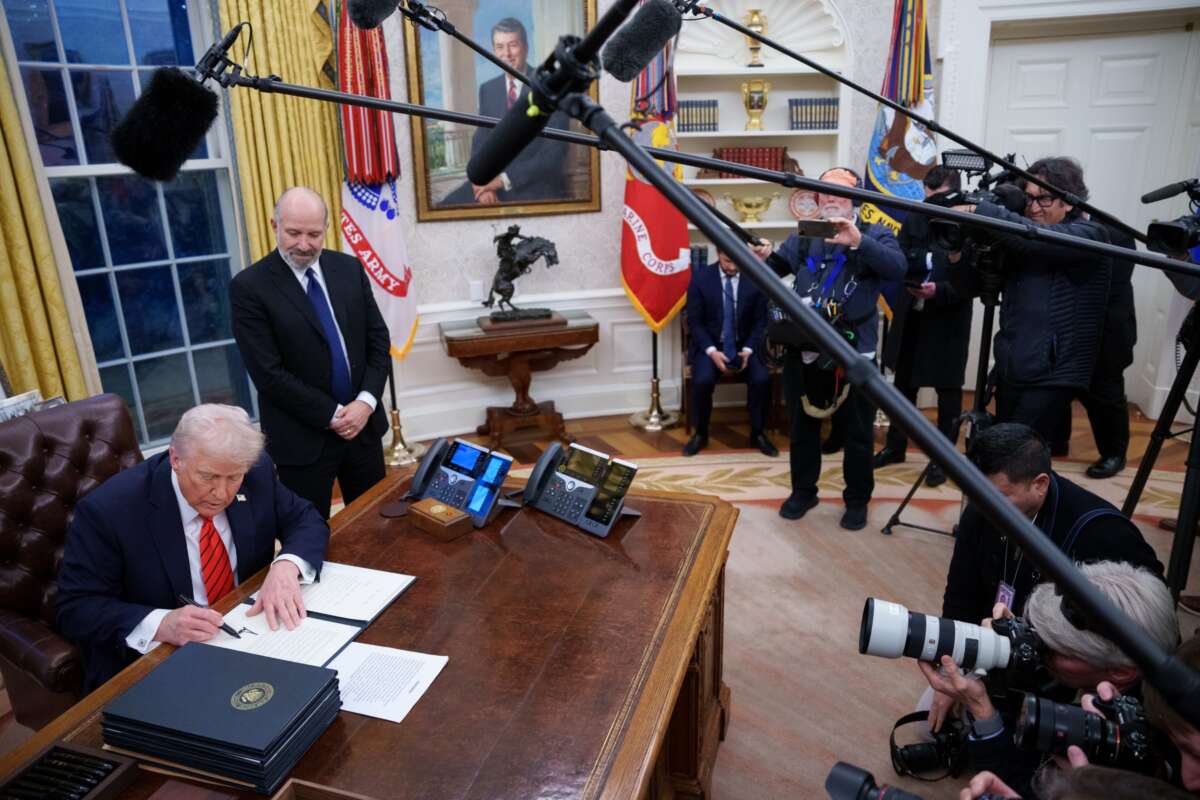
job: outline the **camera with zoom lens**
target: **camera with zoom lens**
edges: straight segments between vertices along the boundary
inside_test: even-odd
[[[1081,748],[1091,763],[1154,775],[1162,762],[1153,745],[1153,735],[1141,704],[1132,697],[1117,696],[1110,703],[1095,698],[1094,704],[1105,716],[1095,716],[1077,705],[1064,704],[1026,693],[1016,725],[1014,737],[1018,746],[1023,749],[1065,756],[1069,746],[1075,745]]]
[[[965,670],[1006,670],[1009,677],[1009,685],[1033,685],[1034,675],[1042,665],[1043,644],[1030,625],[1019,618],[994,620],[990,629],[977,625],[908,611],[904,606],[876,598],[867,598],[860,627],[859,653],[888,658],[904,656],[938,664],[943,656],[950,656],[955,663]]]
[[[964,771],[968,762],[967,739],[967,727],[962,720],[954,716],[947,718],[937,732],[929,731],[934,740],[898,746],[895,740],[896,729],[910,722],[925,722],[928,718],[928,711],[910,713],[896,722],[890,738],[890,751],[893,768],[898,775],[919,777],[924,780],[936,780],[941,778],[924,778],[920,776],[939,770],[945,770],[945,777],[956,777]]]

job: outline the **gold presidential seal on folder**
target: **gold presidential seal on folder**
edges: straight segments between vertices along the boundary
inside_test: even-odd
[[[231,704],[236,710],[247,711],[256,709],[264,705],[271,700],[274,694],[274,689],[271,684],[264,682],[255,682],[246,685],[235,691],[231,698]]]

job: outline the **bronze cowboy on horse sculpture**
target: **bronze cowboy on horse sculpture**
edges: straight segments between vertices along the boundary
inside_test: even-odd
[[[487,300],[481,304],[491,309],[496,304],[499,308],[490,316],[496,320],[534,319],[548,317],[552,314],[549,309],[517,309],[511,301],[515,290],[514,282],[522,275],[529,273],[537,260],[544,257],[547,268],[559,263],[555,243],[541,237],[521,237],[519,225],[510,225],[505,233],[495,236],[494,241],[497,245],[497,255],[500,260]],[[504,311],[505,305],[510,310]]]

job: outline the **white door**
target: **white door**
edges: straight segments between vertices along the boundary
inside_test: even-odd
[[[985,144],[999,154],[1015,152],[1022,167],[1043,156],[1068,155],[1081,161],[1093,204],[1143,231],[1152,219],[1177,216],[1187,209],[1181,199],[1143,207],[1138,198],[1150,189],[1194,175],[1200,146],[1193,118],[1199,113],[1197,70],[1197,33],[1178,25],[1165,30],[996,40],[992,42]],[[1127,372],[1127,394],[1146,411],[1154,411],[1160,363],[1164,357],[1165,321],[1172,304],[1172,290],[1159,272],[1141,267],[1133,274],[1139,326],[1139,341],[1134,364]]]

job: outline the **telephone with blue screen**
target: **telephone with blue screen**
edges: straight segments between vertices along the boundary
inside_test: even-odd
[[[532,470],[524,492],[524,502],[576,526],[587,532],[603,538],[608,536],[618,518],[624,513],[634,515],[638,513],[625,508],[623,502],[638,469],[635,465],[576,444],[564,448],[555,441],[545,450]]]
[[[430,497],[467,513],[477,528],[486,525],[497,506],[502,484],[513,462],[510,456],[483,448],[459,439],[449,440],[442,438],[434,442],[420,462],[409,489],[409,496],[418,499]]]

